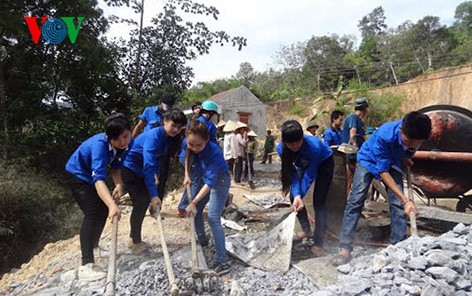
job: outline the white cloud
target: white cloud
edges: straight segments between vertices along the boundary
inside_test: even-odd
[[[287,45],[302,41],[306,41],[312,36],[319,36],[336,33],[340,35],[347,34],[359,35],[357,25],[359,20],[379,5],[385,9],[386,21],[389,27],[396,27],[407,20],[415,22],[427,15],[440,16],[442,23],[449,24],[453,21],[454,9],[464,0],[389,0],[340,0],[336,1],[320,0],[240,0],[236,1],[224,0],[205,0],[200,3],[214,6],[220,11],[219,20],[215,21],[208,17],[198,16],[198,20],[205,22],[211,29],[224,31],[233,36],[242,36],[247,38],[248,46],[239,51],[229,45],[224,46],[214,45],[208,55],[202,56],[190,63],[194,70],[195,76],[194,83],[228,77],[235,75],[241,62],[249,62],[258,71],[263,71],[274,65],[273,57],[282,43]],[[145,6],[145,17],[146,23],[162,9],[162,0],[147,0]],[[137,21],[138,16],[122,8],[105,8],[105,14],[117,13],[121,16],[133,17]],[[126,29],[123,25],[118,29],[112,27],[111,36],[123,35]]]

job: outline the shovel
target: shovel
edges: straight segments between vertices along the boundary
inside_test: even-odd
[[[162,224],[160,209],[160,206],[157,206],[156,211],[156,219],[160,236],[161,244],[164,257],[166,266],[167,273],[169,282],[171,286],[171,295],[174,296],[179,295],[179,289],[176,283],[172,265],[170,259],[169,253],[167,247],[166,241],[164,235]]]
[[[254,181],[252,179],[251,171],[250,167],[249,152],[247,152],[246,155],[247,159],[248,175],[249,180],[248,183],[251,189],[253,190],[257,189],[256,188]]]
[[[115,295],[115,285],[116,263],[117,240],[118,228],[118,216],[113,216],[112,234],[110,252],[108,268],[105,294],[103,294],[107,296],[111,296]]]
[[[407,166],[406,175],[407,173],[407,178],[408,196],[409,200],[414,203],[413,196],[412,181],[411,174],[411,170],[409,166]],[[409,212],[411,231],[411,235],[413,236],[417,236],[417,229],[416,216],[414,212],[412,211]]]

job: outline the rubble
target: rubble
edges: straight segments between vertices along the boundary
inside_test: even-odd
[[[454,229],[438,237],[411,237],[395,245],[391,245],[377,254],[367,256],[362,260],[366,264],[350,264],[338,267],[339,272],[348,274],[338,276],[337,283],[319,291],[312,295],[422,295],[426,296],[433,295],[472,295],[472,247],[472,226],[465,226],[459,223]]]

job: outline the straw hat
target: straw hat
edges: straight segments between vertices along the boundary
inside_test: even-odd
[[[223,132],[233,132],[235,130],[236,126],[236,122],[232,121],[233,120],[228,120],[226,123],[226,124],[223,129]]]
[[[246,135],[248,136],[257,137],[257,134],[253,131],[252,130]]]
[[[248,126],[247,125],[239,121],[236,123],[235,131],[236,130],[240,128],[244,128]]]
[[[221,120],[217,123],[216,127],[219,128],[224,126],[228,123],[223,120]]]

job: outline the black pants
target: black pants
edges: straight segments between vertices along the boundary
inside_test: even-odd
[[[141,236],[142,226],[146,211],[150,202],[150,198],[143,177],[141,177],[126,167],[123,167],[121,171],[123,181],[128,192],[131,198],[133,205],[132,212],[130,218],[130,236],[134,244],[142,242]]]
[[[231,158],[231,159],[226,160],[226,162],[229,168],[230,174],[233,175],[234,173],[234,167],[235,159]]]
[[[241,178],[243,170],[243,166],[244,158],[242,157],[238,157],[237,159],[237,163],[235,163],[235,168],[234,179],[236,183],[240,183],[241,182]]]
[[[168,178],[168,174],[170,162],[170,156],[168,155],[163,157],[159,158],[160,166],[159,180],[158,191],[158,195],[161,200],[163,200],[165,192],[166,192],[166,183]]]
[[[325,207],[327,194],[329,190],[333,178],[334,162],[333,157],[331,156],[319,165],[313,193],[313,204],[315,215],[315,230],[313,235],[314,245],[319,247],[323,247],[324,243],[325,234],[327,226],[327,212]],[[306,207],[304,207],[298,212],[297,217],[304,232],[310,232],[310,227]],[[293,196],[290,197],[293,203]]]
[[[84,215],[80,232],[80,242],[82,258],[82,265],[90,263],[94,263],[94,258],[93,249],[98,246],[101,234],[104,228],[108,214],[108,208],[98,195],[95,186],[73,176],[68,183],[72,191],[72,195],[77,202]]]
[[[251,177],[254,177],[254,154],[252,153],[248,153],[247,156],[248,156],[245,161],[244,174],[245,177],[248,177],[249,169],[250,171]]]
[[[268,153],[270,153],[273,151],[268,150],[264,150],[262,162],[260,163],[266,163],[267,159],[269,160],[269,164],[273,163],[272,162],[272,155]]]

